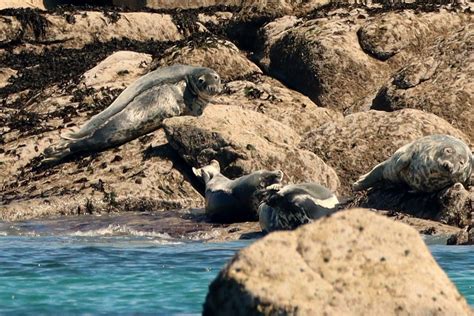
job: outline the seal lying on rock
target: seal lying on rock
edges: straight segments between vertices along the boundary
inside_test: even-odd
[[[201,114],[213,95],[219,94],[221,87],[221,81],[219,76],[213,69],[183,65],[175,65],[173,66],[160,68],[138,79],[122,92],[114,102],[104,110],[90,119],[79,131],[62,136],[63,140],[59,144],[51,146],[45,150],[46,161],[54,161],[59,160],[73,153],[82,152],[100,151],[108,148],[118,146],[160,128],[164,119],[175,116],[186,115],[192,115],[197,116]]]
[[[293,184],[282,187],[279,185],[272,185],[268,187],[262,192],[263,200],[259,207],[259,222],[263,231],[270,232],[276,230],[289,230],[294,229],[301,225],[330,214],[336,211],[336,207],[339,202],[336,196],[329,190],[323,186],[316,183],[304,183],[300,184]]]
[[[226,177],[220,173],[220,166],[217,160],[212,160],[210,164],[199,169],[193,168],[193,173],[204,181],[206,187],[205,192],[206,212],[212,221],[221,222],[239,222],[253,220],[257,220],[257,209],[259,202],[256,192],[270,185],[280,183],[283,177],[283,172],[279,170],[274,171],[260,170],[233,180]]]
[[[374,167],[370,172],[360,177],[358,181],[353,184],[353,190],[358,191],[374,187],[407,186],[414,192],[433,192],[441,190],[456,183],[467,184],[471,176],[474,163],[474,159],[471,151],[467,145],[462,141],[452,136],[446,135],[432,135],[423,137],[404,146],[399,149],[388,159]]]

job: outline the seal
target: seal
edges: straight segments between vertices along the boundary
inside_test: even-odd
[[[44,153],[46,162],[60,160],[74,153],[99,151],[118,146],[160,128],[164,119],[175,116],[188,115],[199,116],[213,96],[221,92],[221,82],[220,77],[214,70],[204,67],[197,67],[177,64],[172,66],[157,69],[138,79],[123,91],[111,105],[85,123],[79,131],[60,136],[64,139],[58,144],[48,147]]]
[[[362,176],[353,185],[353,191],[359,191],[371,188],[379,188],[405,186],[412,192],[436,192],[448,187],[456,183],[460,183],[467,186],[473,170],[474,160],[471,150],[464,142],[452,136],[437,134],[423,137],[408,144],[400,148],[388,159],[377,165],[368,173]]]
[[[262,194],[263,198],[258,210],[259,216],[259,222],[263,231],[268,232],[279,230],[292,230],[299,226],[320,218],[331,214],[336,211],[339,200],[328,188],[316,183],[303,183],[299,184],[292,184],[284,186],[278,185],[272,185],[267,187]]]
[[[198,169],[193,168],[193,173],[205,182],[205,197],[206,213],[209,217],[211,221],[227,223],[257,220],[257,210],[259,202],[257,194],[260,190],[270,185],[280,183],[283,177],[283,172],[279,170],[274,171],[262,170],[256,171],[238,178],[232,180],[221,174],[220,166],[218,161],[212,160],[209,165]]]

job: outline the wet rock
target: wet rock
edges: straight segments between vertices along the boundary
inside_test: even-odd
[[[178,46],[172,47],[166,51],[163,57],[158,60],[154,68],[171,65],[178,63],[191,65],[208,67],[217,71],[223,80],[229,81],[240,77],[244,77],[256,73],[261,73],[261,70],[255,64],[248,60],[245,56],[232,42],[209,37],[204,39],[200,42],[189,42],[183,47]]]
[[[213,158],[221,163],[221,173],[230,178],[235,178],[259,169],[275,170],[280,168],[285,174],[284,179],[293,183],[308,181],[318,182],[336,192],[339,182],[338,178],[333,169],[329,167],[317,156],[305,150],[296,149],[301,137],[290,128],[261,114],[233,107],[221,105],[210,105],[201,117],[186,117],[172,118],[165,121],[164,128],[170,144],[188,164],[197,167],[208,164]]]
[[[411,62],[396,73],[392,77],[379,91],[372,105],[372,109],[390,111],[394,111],[406,108],[414,108],[433,113],[443,118],[468,135],[471,141],[474,141],[474,110],[473,101],[474,87],[472,83],[472,75],[474,58],[471,52],[474,45],[474,31],[468,26],[452,35],[442,39],[416,56]]]
[[[340,192],[346,194],[351,192],[351,185],[362,175],[371,170],[374,166],[390,157],[397,149],[410,142],[423,136],[434,134],[447,134],[458,138],[469,144],[468,137],[446,121],[433,114],[411,109],[392,112],[370,111],[352,114],[347,116],[343,120],[332,123],[328,123],[305,135],[301,144],[302,148],[312,151],[335,169],[340,177],[342,185]]]
[[[138,53],[130,51],[119,51],[114,53],[101,62],[95,67],[84,74],[82,83],[87,87],[99,90],[100,88],[119,89],[124,89],[141,76],[145,74],[152,60],[152,56],[148,54]]]
[[[469,224],[473,220],[474,210],[474,187],[466,188],[462,184],[458,183],[450,187],[439,192],[429,193],[414,193],[408,192],[405,188],[373,189],[363,193],[357,194],[354,200],[349,203],[346,207],[357,207],[372,208],[380,210],[386,210],[408,214],[419,218],[428,219],[454,226],[463,227]]]
[[[449,245],[474,245],[474,225],[468,225],[461,231],[457,233],[452,235],[448,238],[447,243]]]
[[[239,80],[230,82],[225,85],[224,94],[216,98],[216,103],[233,106],[237,106],[258,112],[290,127],[301,135],[328,122],[334,122],[343,118],[342,114],[337,111],[325,108],[319,107],[315,104],[307,97],[296,91],[289,89],[276,80],[270,77],[258,75],[248,80]]]
[[[204,308],[204,315],[302,314],[306,315],[323,314],[339,315],[346,314],[385,314],[394,315],[402,313],[413,314],[434,314],[469,315],[472,311],[452,282],[437,264],[417,232],[408,226],[385,218],[363,209],[352,209],[304,226],[292,232],[273,233],[239,252],[210,285]]]

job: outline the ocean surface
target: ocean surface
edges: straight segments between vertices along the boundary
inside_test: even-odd
[[[252,240],[220,243],[207,243],[192,241],[181,241],[162,234],[132,232],[125,229],[99,229],[94,231],[48,234],[44,230],[39,234],[0,224],[0,314],[149,314],[200,314],[209,284],[235,252],[253,242]],[[441,244],[444,240],[430,239],[426,240],[435,258],[465,296],[470,304],[474,306],[474,246],[445,246]]]

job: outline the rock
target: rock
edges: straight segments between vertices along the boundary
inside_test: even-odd
[[[38,155],[50,144],[58,141],[60,132],[65,132],[60,130],[27,137],[22,137],[17,140],[8,142],[4,147],[5,153],[0,155],[2,161],[7,162],[11,159],[17,159],[20,164],[10,163],[10,170],[3,170],[5,166],[0,165],[0,174],[6,174],[0,183],[2,198],[0,205],[0,220],[22,219],[63,214],[92,213],[99,213],[115,211],[156,211],[164,209],[175,209],[202,206],[203,198],[187,180],[191,175],[191,170],[186,166],[175,163],[176,155],[166,142],[162,131],[147,135],[116,148],[86,157],[76,157],[62,164],[46,168],[38,167]]]
[[[442,38],[435,44],[416,56],[409,64],[396,73],[392,77],[379,91],[372,105],[372,109],[389,111],[393,111],[406,108],[414,108],[433,113],[443,118],[467,134],[472,142],[474,142],[474,106],[473,102],[474,86],[472,79],[472,73],[474,69],[474,57],[471,52],[474,44],[474,28],[464,27],[466,28],[457,32],[450,36]]]
[[[9,79],[16,75],[17,73],[17,71],[13,69],[9,68],[0,68],[0,88],[2,88],[8,85],[9,83]]]
[[[276,36],[268,32],[268,43],[265,44],[264,51],[268,51],[269,67],[270,73],[285,83],[291,88],[303,93],[320,106],[336,109],[344,113],[348,113],[367,109],[378,88],[389,74],[389,68],[379,61],[364,53],[360,47],[356,33],[359,27],[357,20],[334,17],[322,19],[309,20],[287,29],[295,20],[283,21],[287,26],[281,26],[282,32],[276,32]],[[265,53],[262,58],[265,64]]]
[[[176,46],[171,48],[166,51],[163,57],[158,60],[154,68],[171,65],[178,63],[191,65],[208,67],[217,71],[223,80],[230,81],[240,77],[244,77],[256,73],[261,73],[261,70],[253,63],[248,60],[245,56],[232,42],[225,40],[220,40],[211,37],[200,43],[189,42],[183,47]]]
[[[340,193],[347,194],[351,191],[351,185],[362,175],[371,170],[374,166],[390,157],[397,149],[410,142],[423,136],[434,134],[448,134],[463,140],[468,144],[470,143],[467,136],[444,120],[433,114],[411,109],[392,112],[370,111],[357,113],[346,116],[344,120],[326,124],[305,135],[302,140],[301,147],[311,151],[322,158],[325,162],[334,168],[340,177],[342,185]]]
[[[239,6],[242,10],[252,12],[268,12],[281,14],[294,12],[305,13],[329,3],[331,1],[325,0],[309,0],[303,2],[292,0],[209,0],[191,0],[183,2],[182,0],[146,0],[142,1],[130,0],[113,0],[113,5],[128,7],[134,9],[144,8],[144,7],[156,9],[185,9],[209,7],[218,5],[227,6]]]
[[[245,109],[252,110],[263,114],[290,127],[301,135],[328,122],[334,122],[343,118],[342,114],[337,111],[325,108],[319,107],[315,104],[307,97],[298,92],[287,88],[276,80],[266,76],[257,76],[248,79],[253,81],[241,80],[233,81],[226,84],[224,90],[224,94],[216,98],[216,103],[233,106],[239,106]]]
[[[389,12],[371,17],[358,31],[358,36],[361,47],[365,52],[378,59],[384,61],[389,59],[394,56],[398,55],[398,59],[404,60],[408,60],[419,55],[420,48],[429,48],[433,43],[441,38],[447,39],[451,34],[458,32],[468,32],[464,26],[472,21],[472,17],[468,14],[447,11],[429,12],[423,14],[410,10],[404,10],[397,12]]]
[[[119,89],[123,89],[127,87],[146,72],[152,60],[151,55],[129,51],[119,51],[114,53],[101,62],[95,67],[84,74],[82,83],[87,87],[90,87],[99,90],[100,88]]]
[[[301,227],[295,231],[273,233],[237,253],[211,284],[204,306],[204,315],[259,315],[264,314],[339,315],[350,314],[363,315],[367,314],[380,315],[419,314],[471,315],[471,310],[466,301],[436,262],[417,232],[408,226],[385,218],[363,209],[351,209]]]
[[[0,4],[0,11],[1,9],[12,8],[37,8],[43,10],[45,9],[44,2],[44,0],[3,0]]]
[[[214,6],[218,5],[222,5],[235,6],[240,4],[242,0],[190,0],[186,1],[178,0],[146,0],[142,1],[130,0],[113,0],[113,5],[117,6],[121,6],[128,7],[132,9],[148,8],[159,9],[177,9],[175,8],[186,9],[197,8]]]
[[[264,26],[259,33],[262,44],[256,56],[264,68],[291,88],[301,92],[309,97],[318,105],[339,110],[346,114],[367,110],[381,87],[393,73],[408,63],[424,49],[429,53],[431,45],[437,41],[445,40],[457,32],[468,34],[465,26],[473,22],[470,14],[445,10],[437,12],[421,13],[408,10],[375,14],[371,10],[359,9],[334,10],[325,14],[296,17],[284,17],[271,22]]]
[[[375,189],[362,193],[358,193],[355,198],[345,207],[357,207],[370,208],[400,212],[425,219],[429,219],[453,226],[462,227],[469,224],[473,220],[474,210],[474,187],[464,188],[462,184],[458,183],[450,187],[439,192],[429,193],[415,193],[407,192],[405,188]]]
[[[468,225],[461,231],[457,233],[452,235],[448,238],[447,243],[449,245],[474,245],[474,225]]]
[[[218,160],[221,166],[221,173],[230,178],[235,178],[259,169],[275,170],[279,169],[284,172],[284,179],[294,183],[311,181],[320,183],[333,191],[337,190],[339,183],[336,173],[317,156],[305,150],[296,149],[301,137],[288,127],[261,114],[233,107],[221,105],[210,105],[200,117],[178,117],[165,120],[164,127],[169,143],[187,163],[195,167],[206,165],[213,159]]]
[[[154,13],[140,12],[118,13],[107,15],[106,13],[93,11],[81,12],[72,12],[68,15],[42,14],[37,14],[39,19],[43,21],[42,28],[38,29],[32,28],[25,24],[20,27],[21,39],[23,42],[30,43],[41,48],[41,44],[49,47],[80,48],[95,41],[102,42],[125,38],[137,41],[147,41],[151,40],[162,41],[174,41],[181,40],[182,37],[172,19],[171,15]],[[10,24],[8,20],[0,19],[0,44],[4,46],[11,44],[14,39],[1,37],[1,33],[17,34],[18,24],[17,22]]]

